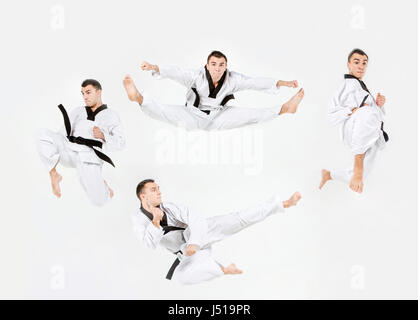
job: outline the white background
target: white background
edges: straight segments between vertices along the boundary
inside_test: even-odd
[[[98,298],[159,299],[418,298],[417,254],[416,151],[416,79],[418,50],[415,37],[417,4],[413,1],[184,1],[155,1],[2,1],[0,7],[1,52],[0,67],[1,120],[0,133],[3,149],[1,160],[0,273],[0,298]],[[233,137],[250,136],[243,142],[257,144],[255,155],[261,167],[251,173],[251,157],[236,153],[238,161],[194,163],[192,158],[164,164],[158,154],[170,141],[162,142],[155,137],[172,135],[175,155],[182,154],[179,145],[202,146],[210,135],[203,132],[184,138],[182,130],[149,118],[127,99],[121,82],[125,74],[131,74],[139,87],[161,102],[183,104],[186,90],[174,82],[154,80],[138,68],[141,61],[195,68],[203,67],[209,52],[215,48],[227,54],[230,69],[253,76],[275,77],[286,80],[297,79],[307,94],[297,114],[245,129],[222,132],[219,136],[227,146],[220,154],[227,157],[235,145]],[[283,215],[277,215],[215,246],[214,255],[223,264],[234,262],[245,271],[243,275],[225,277],[195,286],[184,286],[165,280],[165,275],[175,257],[163,249],[153,251],[145,247],[133,235],[130,216],[140,206],[134,192],[138,181],[154,177],[161,186],[164,200],[186,204],[202,215],[209,216],[230,212],[264,200],[277,193],[287,197],[296,189],[304,195],[300,204]],[[86,78],[97,78],[103,85],[103,101],[120,114],[127,135],[127,147],[123,152],[110,154],[117,167],[104,166],[104,176],[116,192],[114,199],[103,208],[96,208],[88,202],[73,170],[61,168],[63,197],[58,200],[52,195],[48,176],[36,152],[34,139],[37,128],[59,129],[63,119],[56,106],[61,102],[69,109],[83,105],[79,84]],[[379,156],[374,170],[365,182],[365,192],[359,196],[337,182],[329,182],[322,191],[318,190],[321,169],[351,164],[350,154],[339,140],[338,130],[327,122],[326,111],[334,92],[346,71],[346,56],[356,46],[368,52],[370,63],[365,82],[373,93],[382,92],[387,98],[387,119],[385,123],[391,141]],[[235,105],[253,107],[274,106],[284,102],[297,91],[285,87],[278,97],[255,92],[236,93]]]

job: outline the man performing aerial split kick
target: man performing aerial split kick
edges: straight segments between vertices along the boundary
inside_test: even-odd
[[[108,108],[102,101],[101,96],[102,88],[98,80],[88,79],[83,82],[81,91],[86,107],[79,107],[72,111],[69,116],[62,105],[58,106],[64,118],[64,134],[45,129],[40,130],[37,139],[37,148],[42,161],[49,172],[51,180],[52,190],[57,197],[61,197],[60,183],[62,179],[55,168],[60,163],[67,167],[72,167],[77,169],[80,182],[91,202],[99,206],[104,205],[113,195],[113,190],[108,186],[101,173],[103,160],[114,166],[112,160],[100,150],[103,146],[107,151],[115,151],[122,150],[125,146],[125,140],[119,117],[116,112]]]
[[[157,184],[151,178],[138,183],[136,193],[141,202],[141,207],[132,217],[135,234],[146,246],[155,249],[159,244],[178,256],[165,277],[171,281],[171,277],[183,284],[194,284],[205,281],[227,274],[238,274],[243,273],[233,263],[228,266],[223,266],[211,257],[211,246],[215,243],[250,226],[263,220],[267,217],[277,212],[284,212],[286,208],[295,206],[302,196],[296,191],[288,200],[283,201],[276,196],[256,206],[224,215],[216,216],[205,219],[201,218],[184,206],[166,202],[162,202],[161,193]]]
[[[234,93],[243,90],[251,89],[276,94],[281,86],[285,86],[294,88],[298,87],[297,81],[285,81],[268,78],[253,78],[231,71],[227,70],[227,57],[219,51],[212,51],[207,59],[207,63],[204,68],[194,70],[158,65],[153,65],[144,61],[141,66],[142,70],[151,71],[153,76],[160,79],[167,78],[180,83],[188,89],[186,105],[166,105],[156,102],[146,95],[142,95],[136,88],[132,79],[127,75],[123,82],[130,100],[139,103],[143,111],[153,118],[176,125],[183,126],[187,129],[219,130],[235,128],[272,119],[284,113],[295,113],[304,95],[304,90],[300,89],[298,93],[282,106],[266,108],[249,108],[228,106],[227,103],[234,98]]]
[[[341,124],[341,133],[343,142],[350,148],[354,158],[354,166],[345,169],[335,170],[322,170],[322,178],[319,188],[321,189],[328,180],[338,180],[349,185],[352,190],[359,193],[363,192],[363,179],[370,172],[376,157],[377,152],[384,147],[389,138],[387,134],[383,129],[385,96],[378,93],[375,100],[372,95],[362,80],[365,74],[368,64],[368,57],[366,53],[359,49],[354,49],[349,55],[347,64],[349,73],[345,75],[342,83],[334,98],[328,113],[329,119],[333,125]]]

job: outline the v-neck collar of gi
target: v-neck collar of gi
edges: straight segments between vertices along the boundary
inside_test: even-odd
[[[209,95],[208,97],[212,98],[216,98],[224,83],[226,77],[227,71],[226,69],[222,76],[218,83],[218,84],[215,88],[213,81],[209,72],[206,66],[205,65],[205,69],[206,77],[208,82],[209,90]]]
[[[367,87],[363,81],[353,75],[349,74],[345,74],[344,77],[346,79],[356,79],[360,84],[363,90],[368,91],[366,92],[370,93]]]
[[[140,209],[144,215],[152,221],[153,219],[153,214],[151,213],[147,210],[141,205]],[[168,225],[167,220],[167,216],[165,212],[164,211],[160,205],[159,207],[163,212],[164,214],[162,219],[160,223],[161,226],[166,226]]]
[[[85,108],[87,113],[87,120],[95,121],[95,116],[100,112],[108,108],[106,104],[103,104],[93,112],[92,113],[91,107],[86,106]]]

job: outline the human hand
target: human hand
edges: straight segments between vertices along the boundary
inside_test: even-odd
[[[385,96],[384,96],[379,93],[378,94],[376,98],[376,103],[379,107],[383,107],[386,101],[386,100]]]
[[[93,128],[93,134],[94,138],[99,139],[103,139],[101,140],[105,141],[105,138],[103,133],[100,129],[99,127],[95,126]]]
[[[154,69],[154,65],[151,64],[145,61],[144,60],[141,64],[141,69],[145,71],[155,70]]]
[[[189,244],[186,249],[186,256],[190,256],[194,255],[197,251],[198,250],[198,246],[194,244]]]
[[[161,221],[164,215],[163,211],[160,208],[156,207],[152,207],[151,210],[151,212],[153,216],[153,221],[157,222]]]

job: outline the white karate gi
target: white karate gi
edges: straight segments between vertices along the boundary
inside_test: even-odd
[[[187,207],[170,203],[161,204],[161,208],[167,217],[168,226],[173,226],[186,228],[185,230],[171,231],[165,234],[162,227],[158,228],[153,225],[150,218],[148,217],[140,210],[134,213],[132,217],[135,235],[149,247],[154,249],[159,245],[163,246],[171,252],[176,253],[180,263],[175,270],[173,278],[183,284],[195,284],[204,281],[211,280],[224,274],[221,267],[212,257],[211,252],[211,248],[213,244],[229,236],[238,232],[251,225],[261,221],[270,215],[277,212],[284,212],[282,201],[276,196],[258,205],[239,211],[224,215],[216,216],[205,219],[200,218],[196,213],[192,213]],[[189,244],[194,244],[199,246],[199,250],[193,255],[189,257],[185,256],[186,248]]]
[[[343,142],[350,148],[353,156],[365,153],[363,165],[364,169],[362,177],[366,177],[370,172],[373,166],[378,150],[384,148],[386,144],[381,126],[384,119],[385,112],[384,107],[379,107],[371,94],[365,90],[356,78],[345,78],[339,88],[328,111],[328,115],[330,122],[334,125],[341,125],[340,131]],[[331,178],[349,184],[353,174],[353,165],[349,168],[331,170]],[[360,107],[366,96],[368,96],[364,102],[368,106],[363,106],[352,114],[352,110],[356,107]]]
[[[224,81],[221,80],[216,88],[214,88],[209,72],[205,68],[194,70],[168,66],[159,66],[159,73],[153,71],[152,76],[158,79],[168,78],[177,82],[188,88],[186,105],[167,105],[156,102],[145,93],[142,105],[143,111],[153,118],[192,130],[196,129],[211,130],[217,130],[230,129],[252,124],[263,122],[277,117],[280,111],[282,106],[266,108],[249,108],[228,106],[227,103],[222,105],[225,98],[238,91],[252,89],[274,94],[278,93],[279,89],[276,86],[277,80],[270,78],[253,78],[231,71],[226,70]],[[192,87],[197,91],[200,102],[196,100],[196,94]],[[211,111],[209,115],[201,110]]]
[[[77,168],[79,180],[89,199],[92,203],[98,206],[104,205],[110,197],[110,192],[104,181],[101,173],[103,162],[90,147],[83,145],[72,143],[67,139],[64,127],[60,132],[56,132],[46,129],[39,130],[37,137],[37,147],[40,157],[48,172],[50,171],[59,163],[67,167]],[[72,131],[71,134],[76,137],[80,136],[87,139],[97,140],[103,142],[103,149],[96,149],[105,153],[108,151],[117,151],[122,150],[125,146],[125,139],[119,117],[116,112],[108,108],[100,111],[95,116],[95,121],[87,120],[87,113],[85,107],[80,107],[73,110],[69,116]],[[105,138],[105,143],[100,139],[95,139],[93,135],[93,127],[98,126],[103,133]]]

